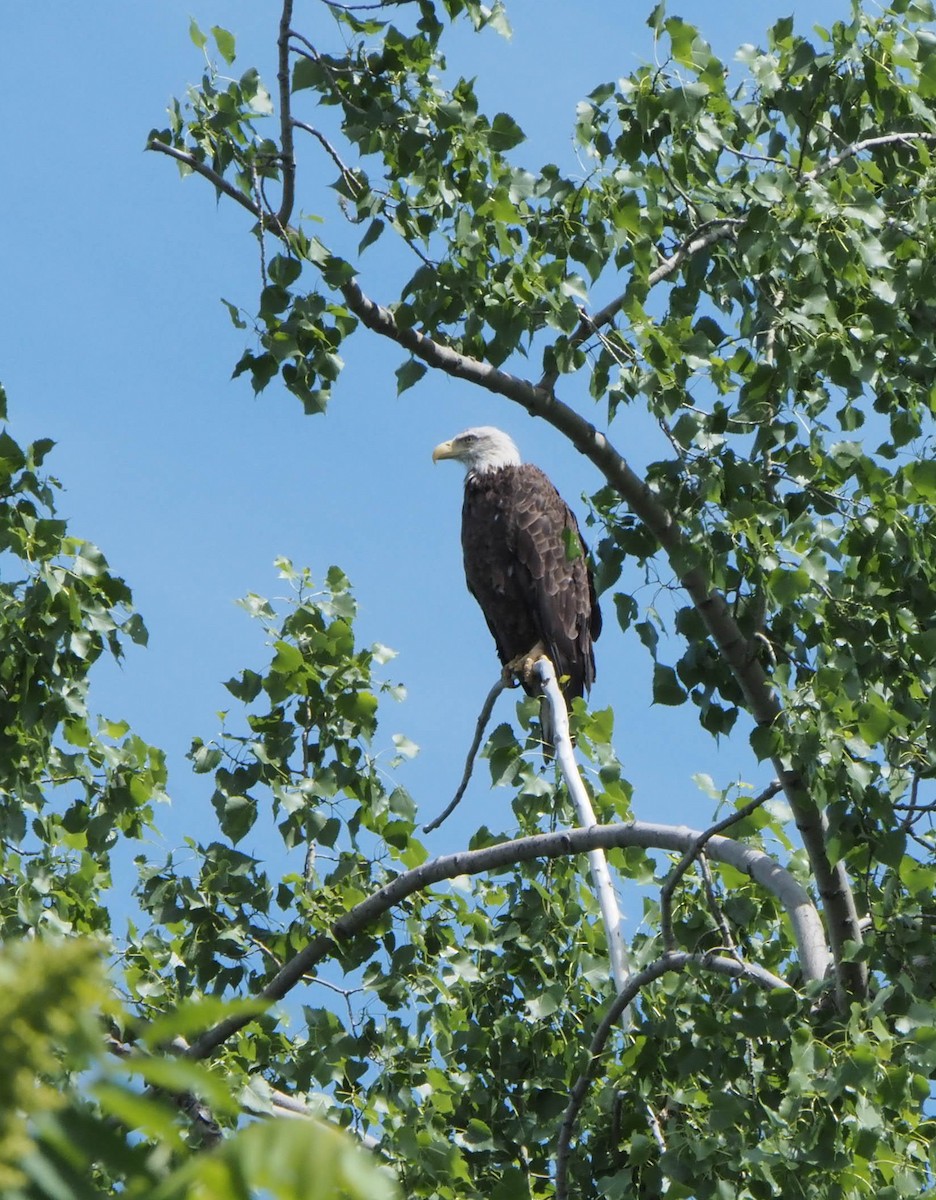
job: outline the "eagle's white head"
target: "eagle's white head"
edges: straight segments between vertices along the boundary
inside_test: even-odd
[[[462,463],[469,475],[480,474],[510,466],[519,466],[522,462],[517,446],[507,434],[495,427],[483,426],[469,429],[435,447],[432,457],[434,462],[444,459],[453,459]]]

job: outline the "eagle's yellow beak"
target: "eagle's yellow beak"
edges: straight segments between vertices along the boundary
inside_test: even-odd
[[[452,458],[455,456],[454,443],[454,438],[437,445],[433,451],[432,456],[432,461],[437,462],[443,459]]]

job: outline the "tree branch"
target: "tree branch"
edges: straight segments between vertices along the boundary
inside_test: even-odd
[[[147,149],[165,154],[188,167],[195,173],[206,179],[218,190],[236,202],[258,220],[263,219],[265,215],[260,205],[253,200],[223,176],[188,152],[175,147],[155,138],[150,138],[147,144]]]
[[[589,1049],[589,1062],[573,1087],[560,1127],[556,1158],[556,1200],[568,1200],[568,1162],[572,1134],[578,1114],[594,1076],[606,1043],[622,1012],[633,1003],[642,989],[670,971],[681,971],[691,964],[734,978],[746,978],[768,989],[789,987],[785,981],[760,967],[715,955],[701,955],[684,952],[667,952],[630,979],[626,987],[615,997],[596,1031]]]
[[[710,246],[729,237],[748,222],[746,217],[729,218],[714,218],[699,225],[682,243],[677,250],[647,277],[646,286],[649,290],[676,272],[685,261]],[[936,142],[936,134],[912,131],[879,136],[858,141],[802,177],[805,181],[812,181],[830,172],[847,160],[866,150],[889,144],[908,143],[913,140]],[[594,333],[613,320],[627,297],[623,292],[592,316],[584,316],[579,326],[569,339],[570,346],[574,347],[582,344]],[[560,373],[553,371],[544,374],[537,386],[546,390],[553,390]],[[742,157],[760,157],[732,151]],[[781,160],[764,158],[763,160],[778,163]]]
[[[682,263],[708,247],[730,236],[736,228],[746,224],[746,218],[716,218],[702,224],[688,236],[671,256],[663,261],[646,279],[647,291],[676,272]],[[622,293],[592,316],[584,315],[578,327],[569,339],[569,346],[574,347],[580,345],[605,325],[610,323],[620,310],[626,298],[627,293]],[[546,391],[552,391],[559,378],[559,371],[551,371],[544,374],[537,386]]]
[[[460,802],[471,778],[475,758],[496,700],[507,685],[503,674],[488,693],[478,718],[472,743],[467,756],[462,779],[453,799],[441,814],[422,828],[424,833],[432,832],[443,823]]]
[[[911,131],[906,131],[868,138],[853,143],[821,165],[803,174],[802,179],[812,181],[832,171],[842,163],[866,150],[889,144],[908,144],[913,141],[936,142],[936,133]]]
[[[579,824],[585,828],[596,826],[598,822],[589,796],[582,780],[575,758],[566,704],[556,678],[554,666],[549,657],[543,656],[537,660],[535,667],[551,710],[552,730],[556,756],[570,795],[576,808]],[[629,956],[622,929],[622,918],[605,853],[601,848],[587,853],[592,879],[602,916],[608,946],[612,980],[619,992],[625,987],[630,976]],[[631,1021],[626,1008],[621,1013],[625,1029]]]
[[[778,793],[781,789],[780,781],[774,781],[758,796],[701,834],[686,851],[680,861],[670,873],[661,890],[660,897],[661,933],[665,950],[670,952],[676,948],[672,928],[672,897],[678,883],[692,864],[704,850],[711,838],[743,819]]]
[[[320,143],[337,167],[349,190],[356,194],[360,192],[360,186],[351,171],[342,160],[335,149],[328,140],[319,130],[305,122],[296,118],[292,118],[291,123],[293,128],[300,129],[316,139]]]
[[[293,0],[284,0],[280,19],[278,41],[278,69],[280,132],[280,146],[283,178],[280,208],[276,215],[276,225],[283,230],[289,225],[294,203],[296,170],[291,110],[289,41],[293,7]]]
[[[270,1003],[282,999],[315,965],[336,951],[337,944],[353,937],[410,896],[444,880],[498,870],[521,862],[634,846],[643,848],[686,851],[700,835],[699,831],[683,827],[634,822],[624,824],[602,825],[522,838],[477,850],[440,857],[396,877],[337,920],[328,933],[317,934],[304,948],[288,960],[256,998]],[[709,855],[742,871],[777,896],[790,919],[797,945],[800,967],[806,982],[824,979],[829,959],[821,921],[808,895],[795,878],[763,852],[716,834],[708,842]],[[196,1040],[188,1052],[191,1057],[203,1058],[254,1018],[242,1013],[224,1019]]]

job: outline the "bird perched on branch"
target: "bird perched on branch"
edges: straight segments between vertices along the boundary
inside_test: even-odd
[[[600,634],[602,622],[591,571],[576,519],[547,476],[536,466],[523,463],[513,439],[496,428],[485,426],[467,430],[434,448],[432,460],[455,459],[466,467],[462,523],[462,542],[467,586],[481,607],[505,670],[516,676],[530,696],[541,693],[533,665],[541,655],[550,657],[567,704],[590,689],[595,677],[593,643]],[[543,735],[548,749],[552,740],[544,704]]]

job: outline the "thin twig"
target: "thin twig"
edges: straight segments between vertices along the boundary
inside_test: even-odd
[[[294,128],[300,129],[314,137],[318,140],[338,168],[350,191],[354,194],[360,193],[361,186],[350,169],[344,163],[334,148],[328,140],[320,131],[303,121],[293,117],[290,122]]]
[[[455,809],[463,797],[471,777],[475,759],[496,700],[507,685],[507,680],[501,675],[486,697],[477,721],[473,740],[467,756],[463,776],[453,799],[441,814],[423,827],[423,833],[429,833],[439,827]]]
[[[718,900],[716,893],[714,881],[707,859],[704,854],[698,859],[699,870],[701,875],[708,908],[720,932],[723,946],[733,954],[740,958],[737,947],[725,914]]]
[[[743,819],[776,795],[782,789],[779,780],[774,780],[762,793],[734,812],[699,835],[667,877],[660,894],[660,919],[662,939],[666,950],[671,951],[675,949],[675,941],[672,926],[672,899],[676,886],[692,864],[704,850],[711,838]]]
[[[255,218],[260,219],[262,215],[262,209],[235,185],[187,151],[182,150],[152,137],[147,144],[148,149],[165,154],[189,167],[192,171],[207,179],[214,187],[244,208]]]
[[[746,223],[746,218],[718,218],[702,223],[686,237],[674,253],[660,264],[647,278],[646,285],[648,289],[672,275],[684,261],[711,245],[731,235],[734,229]],[[599,329],[613,320],[626,300],[626,293],[622,293],[592,316],[583,316],[581,323],[569,339],[569,346],[578,346]],[[538,389],[551,393],[559,377],[558,371],[553,370],[545,373],[537,385]]]
[[[906,832],[910,830],[916,819],[916,814],[933,811],[936,805],[932,804],[919,806],[917,801],[920,778],[919,771],[915,771],[912,779],[909,803],[905,805],[899,803],[894,806],[896,810],[906,809],[907,814],[902,823],[902,829]]]

